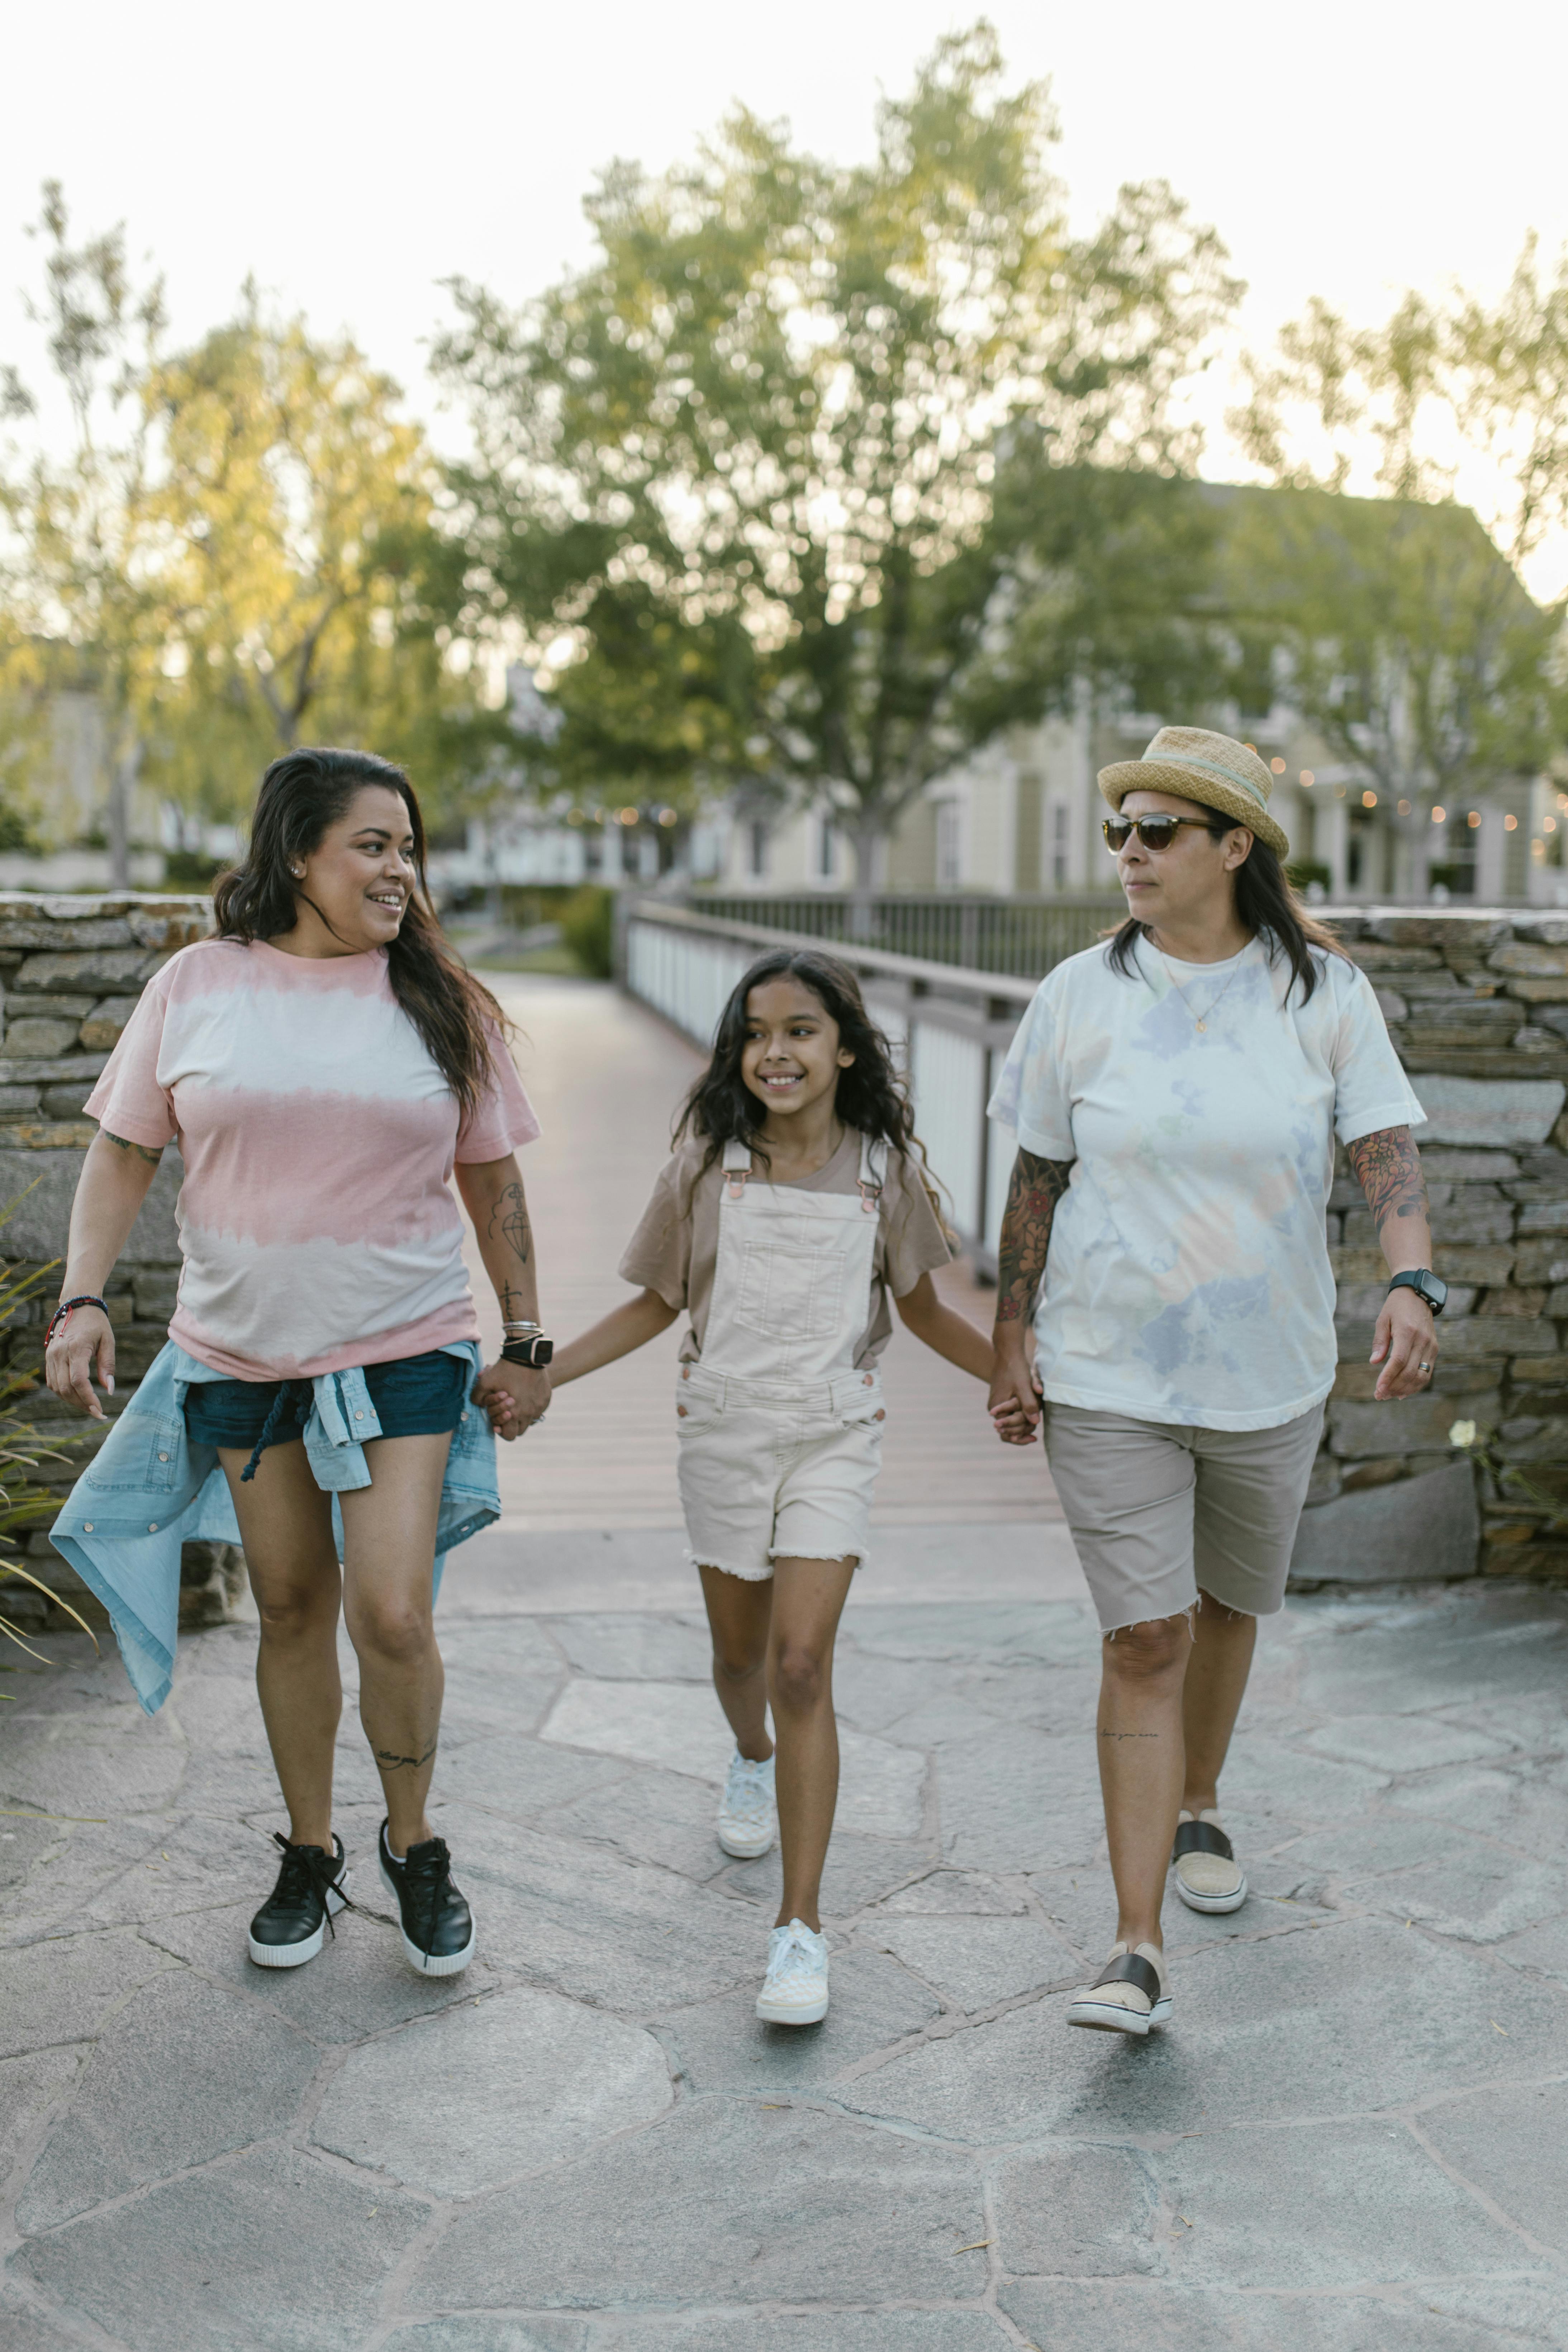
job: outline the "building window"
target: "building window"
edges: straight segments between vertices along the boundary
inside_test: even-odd
[[[823,815],[819,822],[817,873],[820,879],[829,880],[834,877],[836,859],[836,829],[830,816]]]
[[[1432,838],[1442,843],[1438,857],[1428,866],[1428,885],[1442,887],[1453,898],[1474,898],[1477,894],[1477,856],[1480,813],[1460,810],[1444,812],[1440,827],[1438,809],[1433,811]]]
[[[1053,807],[1052,821],[1051,871],[1053,888],[1063,889],[1068,883],[1068,844],[1069,814],[1067,805],[1059,803]]]
[[[764,878],[767,870],[768,828],[764,821],[758,819],[751,822],[748,830],[749,872],[752,879]]]
[[[956,888],[962,881],[961,835],[962,813],[958,802],[949,801],[938,803],[936,832],[936,881],[940,888]]]

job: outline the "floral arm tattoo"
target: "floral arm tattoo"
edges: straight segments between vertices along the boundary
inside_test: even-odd
[[[1068,1185],[1073,1161],[1042,1159],[1021,1148],[1017,1151],[1008,1192],[998,1250],[998,1300],[995,1321],[1029,1321],[1044,1273],[1056,1207]]]
[[[1361,1137],[1347,1147],[1347,1157],[1373,1214],[1381,1244],[1391,1221],[1428,1217],[1426,1185],[1417,1150],[1408,1127],[1398,1127]]]
[[[101,1129],[100,1132],[104,1139],[123,1153],[133,1153],[155,1168],[161,1164],[162,1147],[155,1149],[140,1146]]]

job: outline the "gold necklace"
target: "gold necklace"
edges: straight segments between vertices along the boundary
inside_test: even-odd
[[[1194,1014],[1191,1005],[1179,983],[1175,982],[1167,961],[1162,951],[1161,960],[1165,969],[1170,986],[1177,994],[1189,1016],[1193,1018],[1196,1034],[1206,1034],[1207,1024],[1239,971],[1241,956],[1245,955],[1245,948],[1239,954],[1231,973],[1203,1017]]]

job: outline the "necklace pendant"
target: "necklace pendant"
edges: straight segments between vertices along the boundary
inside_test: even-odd
[[[1206,1022],[1201,1019],[1195,1023],[1195,1027],[1198,1034],[1206,1034]]]

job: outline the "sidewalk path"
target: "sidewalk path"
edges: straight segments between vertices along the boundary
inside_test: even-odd
[[[271,1880],[279,1802],[253,1692],[254,1630],[238,1623],[186,1639],[161,1717],[141,1717],[117,1661],[65,1636],[0,1680],[0,2352],[1514,2352],[1568,2341],[1568,1596],[1499,1586],[1297,1601],[1265,1627],[1226,1796],[1254,1896],[1228,1920],[1166,1906],[1176,2013],[1143,2045],[1066,2030],[1067,1996],[1103,1958],[1113,1926],[1091,1738],[1099,1642],[1038,1457],[991,1447],[969,1383],[900,1334],[887,1359],[895,1406],[879,1549],[847,1611],[835,1683],[844,1727],[841,1811],[825,1891],[835,1990],[821,2028],[763,2029],[752,2011],[778,1888],[777,1861],[727,1863],[711,1832],[726,1744],[675,1517],[666,1412],[673,1341],[562,1395],[544,1431],[507,1454],[508,1526],[454,1555],[440,1611],[448,1690],[435,1814],[479,1917],[480,1956],[463,1978],[428,1983],[406,1969],[370,1863],[381,1806],[348,1690],[337,1811],[363,1905],[306,1969],[261,1972],[245,1958],[245,1923]],[[614,1273],[691,1056],[666,1030],[605,991],[515,984],[547,1131],[528,1163],[551,1322],[569,1332],[623,1294]]]
[[[605,985],[487,975],[520,1027],[516,1055],[545,1132],[521,1157],[539,1254],[542,1315],[559,1336],[569,1337],[632,1295],[616,1270],[668,1150],[671,1119],[702,1062],[695,1050],[655,1015]],[[545,1429],[502,1451],[504,1528],[516,1530],[679,1527],[675,1475],[673,1383],[679,1325],[664,1339],[560,1394]],[[876,1518],[884,1527],[1058,1519],[1041,1451],[1001,1448],[991,1434],[981,1388],[897,1328],[884,1359],[889,1414]],[[994,1302],[959,1265],[942,1278],[949,1301],[989,1328]],[[499,1323],[475,1258],[476,1295],[488,1299],[487,1337],[499,1345]]]
[[[321,1959],[295,1974],[259,1972],[245,1959],[245,1920],[268,1880],[276,1807],[242,1625],[188,1640],[163,1716],[142,1720],[116,1665],[60,1639],[57,1664],[5,1675],[5,1801],[89,1819],[7,1818],[0,2008],[4,2352],[988,2352],[1032,2344],[1052,2352],[1501,2352],[1568,2344],[1568,1769],[1563,1758],[1568,1605],[1562,1597],[1479,1588],[1370,1602],[1299,1601],[1268,1628],[1236,1755],[1229,1807],[1256,1893],[1238,1916],[1205,1922],[1168,1904],[1176,2008],[1171,2030],[1140,2046],[1065,2029],[1066,1993],[1103,1954],[1112,1924],[1089,1735],[1097,1642],[1083,1603],[861,1606],[849,1620],[837,1685],[846,1729],[842,1816],[827,1877],[834,2007],[820,2029],[763,2029],[752,2016],[777,1864],[726,1864],[710,1832],[724,1746],[692,1612],[454,1619],[437,1816],[481,1922],[481,1957],[460,1979],[420,1981],[379,1918],[346,1914]],[[380,1807],[351,1713],[342,1745],[340,1819],[363,1903],[384,1907],[367,1864]]]

